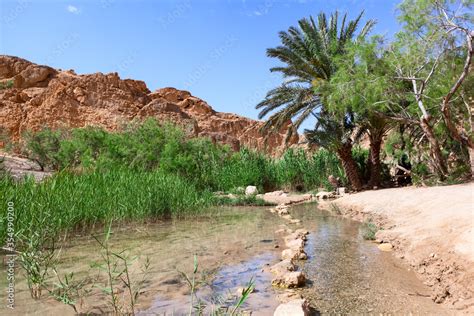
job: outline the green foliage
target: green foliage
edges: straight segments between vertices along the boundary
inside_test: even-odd
[[[43,170],[48,169],[56,169],[61,166],[60,155],[61,143],[63,136],[63,132],[59,130],[54,130],[47,128],[45,128],[37,132],[28,132],[25,134],[26,144],[26,148],[24,151],[28,156],[31,159],[37,162]]]
[[[354,117],[351,112],[347,113],[345,111],[335,112],[327,112],[327,111],[318,116],[318,122],[315,128],[310,130],[305,130],[305,135],[309,143],[320,146],[330,151],[338,152],[343,146],[352,146],[353,142],[353,134],[355,126],[354,121]]]
[[[151,171],[139,171],[123,168],[116,168],[105,172],[95,171],[76,174],[66,171],[60,172],[40,183],[36,183],[31,178],[21,182],[16,182],[7,176],[0,181],[0,190],[5,201],[12,201],[15,205],[15,228],[18,234],[24,234],[26,240],[37,231],[45,231],[53,239],[62,231],[72,228],[84,228],[114,220],[136,220],[168,216],[177,216],[181,214],[195,214],[212,203],[212,194],[206,191],[198,191],[193,184],[175,175],[166,174],[159,170]],[[0,238],[5,241],[6,227],[6,218],[2,216],[0,226]]]
[[[369,152],[368,150],[363,148],[359,146],[355,146],[352,150],[352,154],[355,161],[361,174],[365,175],[369,172],[367,164]]]
[[[289,150],[280,159],[273,159],[260,153],[246,149],[233,153],[226,147],[201,138],[187,139],[181,130],[171,125],[160,125],[151,120],[139,125],[131,126],[121,132],[108,132],[98,128],[73,129],[69,131],[45,129],[36,133],[28,133],[25,152],[46,168],[55,168],[57,173],[40,183],[35,183],[33,179],[17,182],[7,176],[0,181],[0,189],[6,201],[13,201],[17,208],[16,229],[28,238],[37,230],[48,231],[52,237],[67,229],[77,229],[100,225],[110,220],[135,220],[184,214],[194,214],[213,204],[232,204],[259,205],[264,203],[254,197],[225,201],[214,198],[211,191],[234,191],[239,187],[256,185],[260,192],[283,188],[308,191],[322,186],[330,187],[327,178],[331,174],[344,180],[343,173],[336,156],[325,150],[316,151],[312,156],[301,150]],[[6,224],[2,218],[0,236],[4,237]]]
[[[14,83],[14,81],[12,80],[8,80],[6,81],[0,82],[0,90],[8,89],[13,87]]]
[[[324,149],[320,149],[311,155],[309,155],[302,150],[288,150],[278,162],[278,174],[279,182],[283,186],[288,187],[293,190],[304,191],[314,190],[320,187],[324,187],[327,189],[333,189],[328,181],[329,174],[338,177],[345,181],[344,173],[336,155]]]
[[[224,196],[218,196],[215,198],[215,202],[217,205],[238,206],[270,206],[274,205],[274,204],[266,202],[266,201],[253,195],[248,196],[246,195],[238,195],[234,197]]]
[[[379,229],[379,227],[371,221],[370,220],[362,223],[360,228],[362,231],[362,235],[365,240],[375,240],[375,236],[377,232]]]
[[[373,20],[366,22],[361,31],[356,35],[363,13],[359,14],[355,20],[347,21],[347,13],[340,19],[337,11],[328,18],[323,12],[319,14],[316,21],[311,17],[299,20],[298,27],[290,27],[287,32],[283,31],[278,34],[283,45],[267,50],[267,55],[277,59],[282,62],[283,66],[271,68],[271,72],[281,72],[286,81],[282,85],[268,92],[264,101],[257,105],[256,109],[262,109],[259,115],[260,119],[273,112],[266,121],[264,128],[280,130],[290,119],[294,118],[294,125],[297,129],[308,117],[313,116],[322,105],[319,88],[322,83],[330,79],[335,70],[335,58],[345,54],[346,45],[352,42],[356,36],[363,39],[375,24]]]
[[[335,155],[325,150],[316,151],[311,157],[302,150],[297,151],[289,150],[279,159],[273,159],[263,154],[245,148],[238,152],[231,152],[227,146],[213,144],[210,140],[202,138],[187,139],[180,129],[168,124],[160,125],[153,120],[149,120],[141,124],[133,125],[121,132],[107,132],[102,129],[90,127],[82,129],[73,129],[68,131],[45,129],[35,133],[27,133],[24,153],[45,167],[57,170],[83,170],[109,172],[118,168],[126,168],[137,171],[148,171],[159,170],[163,173],[175,175],[192,183],[198,190],[231,191],[239,187],[254,185],[261,191],[269,191],[284,187],[297,190],[308,190],[327,185],[327,177],[331,174],[342,177],[341,169]]]

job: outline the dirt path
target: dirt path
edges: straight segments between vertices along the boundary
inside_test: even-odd
[[[361,221],[371,219],[383,228],[375,237],[384,242],[389,242],[393,245],[397,255],[406,260],[420,276],[423,281],[432,288],[432,297],[435,302],[442,303],[466,313],[474,313],[474,183],[469,184],[424,188],[409,187],[370,191],[348,195],[329,203],[334,203],[343,215]]]

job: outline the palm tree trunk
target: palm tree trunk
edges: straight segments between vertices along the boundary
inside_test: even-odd
[[[362,182],[359,173],[357,165],[353,158],[352,153],[352,144],[346,144],[338,149],[337,153],[341,161],[343,168],[348,179],[352,187],[356,191],[360,191],[362,188]]]
[[[468,148],[469,157],[470,159],[471,175],[472,180],[474,180],[474,149],[470,148]]]
[[[363,183],[369,183],[372,176],[371,173],[373,168],[372,161],[372,156],[371,152],[372,150],[369,146],[369,150],[365,168],[363,171],[362,177]]]
[[[382,137],[375,136],[370,138],[370,148],[369,155],[370,165],[369,163],[370,171],[370,176],[368,184],[372,188],[376,187],[380,187],[381,177],[381,168],[380,153],[382,141]]]
[[[431,126],[425,118],[421,118],[420,125],[428,140],[430,145],[430,154],[433,161],[433,166],[436,172],[442,180],[444,179],[447,173],[447,169],[446,162],[442,155],[439,143],[435,135]]]

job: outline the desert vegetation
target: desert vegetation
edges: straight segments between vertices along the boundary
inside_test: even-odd
[[[402,28],[391,40],[370,33],[375,22],[371,19],[362,26],[361,21],[362,13],[354,20],[348,22],[347,17],[336,12],[327,17],[323,12],[315,19],[311,17],[298,20],[298,25],[280,33],[281,45],[267,50],[267,56],[280,60],[281,64],[270,71],[280,72],[285,80],[280,86],[268,92],[266,99],[257,106],[261,118],[268,117],[265,129],[280,129],[286,121],[293,119],[297,127],[311,118],[316,122],[314,128],[305,130],[307,141],[337,154],[352,188],[359,191],[364,187],[379,187],[381,183],[382,161],[392,161],[394,166],[407,174],[414,173],[417,180],[430,179],[430,183],[458,179],[467,179],[472,172],[473,139],[472,114],[472,89],[473,79],[470,74],[473,52],[472,3],[468,1],[420,0],[405,0],[398,7],[398,18]],[[367,173],[360,169],[354,160],[352,148],[363,139],[368,140]]]
[[[188,139],[182,130],[170,124],[161,125],[152,119],[141,124],[135,124],[120,132],[108,132],[100,128],[61,130],[46,129],[26,135],[23,153],[34,160],[46,170],[55,170],[55,175],[37,184],[32,178],[19,182],[6,175],[2,177],[0,186],[6,200],[14,202],[17,207],[16,227],[21,232],[32,234],[47,223],[50,232],[60,233],[70,229],[83,229],[116,220],[140,220],[197,214],[213,205],[231,204],[248,205],[257,205],[263,202],[254,197],[245,197],[242,187],[255,184],[262,191],[284,189],[307,191],[330,185],[327,180],[329,175],[344,176],[336,156],[325,150],[321,150],[309,155],[300,150],[289,150],[280,159],[274,159],[257,152],[244,149],[239,152],[232,152],[228,147],[216,144],[207,139],[199,138]],[[215,191],[234,193],[236,198],[220,198],[214,195]],[[1,235],[4,239],[6,225],[2,225]]]

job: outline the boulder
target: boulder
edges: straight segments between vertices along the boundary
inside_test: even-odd
[[[288,248],[293,249],[301,249],[303,248],[305,243],[304,240],[300,239],[294,239],[290,240],[285,240],[285,243]]]
[[[258,193],[257,187],[255,186],[247,186],[245,190],[245,195],[248,196],[257,195]]]
[[[277,308],[274,313],[274,316],[303,316],[310,315],[310,310],[309,305],[307,301],[303,299],[296,299],[290,301],[286,303],[280,304]]]
[[[285,259],[274,265],[270,267],[270,272],[275,273],[273,274],[281,275],[288,272],[294,271],[296,270],[296,266],[292,263],[291,259]]]
[[[281,256],[282,260],[288,259],[293,260],[305,260],[307,259],[307,255],[303,249],[301,248],[294,249],[290,248],[282,251],[282,255]]]
[[[378,248],[382,251],[386,251],[388,252],[393,250],[393,245],[389,243],[383,243],[379,245],[378,244]]]
[[[306,281],[306,278],[303,272],[299,271],[294,271],[292,272],[288,272],[282,275],[277,276],[277,277],[272,280],[272,285],[277,287],[286,288],[295,288],[304,286]]]

